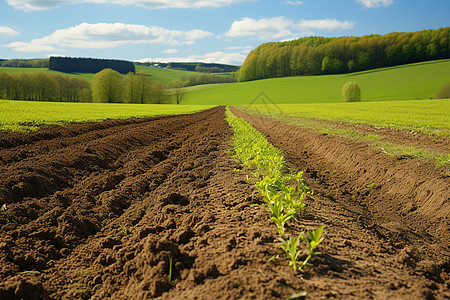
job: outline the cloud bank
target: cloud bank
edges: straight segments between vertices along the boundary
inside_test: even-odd
[[[279,17],[256,19],[245,17],[238,21],[234,21],[224,36],[231,37],[254,37],[261,40],[289,38],[315,34],[311,31],[315,29],[322,30],[341,30],[352,29],[354,25],[354,22],[348,21],[339,21],[335,19],[305,20],[294,20],[281,16]]]
[[[162,58],[163,57],[150,58],[146,58],[137,61],[139,62],[160,62],[164,63],[173,62],[194,62],[217,63],[234,65],[238,65],[242,64],[250,50],[247,50],[242,52],[229,52],[219,51],[206,53],[202,55],[194,55],[182,57],[168,57]]]
[[[7,3],[17,9],[25,11],[43,10],[57,8],[65,5],[86,3],[105,4],[129,5],[133,5],[149,9],[182,8],[180,9],[211,7],[221,7],[230,5],[235,3],[255,1],[256,0],[125,0],[70,0],[7,0]]]
[[[382,7],[386,7],[394,3],[394,1],[392,0],[356,0],[356,2],[367,8]]]
[[[109,48],[133,44],[167,44],[172,45],[189,44],[193,44],[195,40],[211,36],[214,34],[201,30],[191,30],[187,31],[171,30],[166,29],[156,26],[149,26],[131,24],[117,23],[97,23],[95,24],[84,23],[65,29],[56,30],[50,35],[27,42],[15,42],[5,45],[19,52],[27,52],[62,51],[66,48],[93,49],[100,49]]]

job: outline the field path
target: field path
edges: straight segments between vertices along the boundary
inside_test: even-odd
[[[252,205],[261,201],[257,192],[246,180],[247,174],[228,153],[231,147],[232,135],[224,117],[224,107],[188,115],[46,127],[35,133],[0,133],[0,242],[0,299],[283,299],[305,290],[310,298],[370,299],[401,298],[444,299],[449,296],[448,210],[448,178],[431,167],[410,161],[390,161],[378,156],[372,159],[365,148],[272,122],[242,115],[270,137],[271,142],[284,150],[289,166],[303,171],[316,194],[308,197],[305,215],[287,229],[294,234],[326,223],[324,244],[320,249],[324,254],[312,261],[316,266],[301,273],[294,273],[286,261],[276,239],[277,231],[264,208]],[[169,256],[173,258],[172,286],[169,285]],[[358,160],[360,168],[344,168]],[[266,262],[273,254],[281,257]],[[374,183],[372,190],[365,186]]]

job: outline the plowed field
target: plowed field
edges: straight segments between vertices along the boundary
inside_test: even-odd
[[[189,115],[120,121],[43,128],[35,133],[0,133],[0,205],[6,204],[0,215],[0,299],[285,299],[296,293],[307,291],[307,298],[372,299],[450,299],[450,229],[449,178],[447,173],[428,162],[388,157],[361,144],[268,120],[263,120],[236,112],[265,134],[272,143],[284,151],[289,168],[303,170],[314,195],[307,197],[305,215],[289,227],[289,232],[296,233],[325,224],[324,241],[320,248],[323,254],[312,261],[315,267],[295,274],[285,259],[276,239],[277,231],[264,208],[250,204],[260,203],[258,192],[246,181],[246,171],[227,153],[231,147],[232,135],[224,117],[224,107]],[[173,258],[172,286],[168,284],[170,257]],[[270,257],[279,254],[281,258],[266,262]]]

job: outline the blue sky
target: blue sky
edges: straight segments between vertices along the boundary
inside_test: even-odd
[[[260,44],[266,42],[287,40],[312,35],[333,37],[340,36],[351,36],[431,29],[450,26],[450,0],[252,0],[66,0],[0,0],[0,58],[44,58],[53,55],[121,59],[136,61],[193,61],[214,62],[240,65],[250,51]]]

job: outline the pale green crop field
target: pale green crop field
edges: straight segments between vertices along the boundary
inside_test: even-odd
[[[346,122],[350,122],[356,124],[365,124],[377,127],[391,128],[409,130],[419,133],[435,135],[450,135],[450,99],[434,100],[427,100],[391,101],[346,103],[327,103],[305,104],[254,105],[246,107],[241,105],[241,108],[259,111],[266,115],[270,115],[279,119],[288,119],[292,117],[311,118]]]
[[[450,60],[441,60],[414,64],[367,71],[349,74],[315,76],[293,77],[267,79],[247,82],[223,84],[219,86],[213,86],[199,90],[188,91],[182,101],[183,104],[233,105],[261,104],[266,103],[286,104],[309,103],[324,103],[343,102],[341,93],[342,87],[347,81],[356,81],[362,90],[362,102],[404,100],[429,99],[435,96],[444,83],[450,82]]]
[[[102,121],[106,119],[121,119],[147,117],[161,115],[171,115],[191,113],[211,108],[213,106],[185,105],[139,104],[117,104],[95,103],[71,103],[49,102],[14,101],[8,100],[0,100],[0,130],[15,131],[19,131],[36,130],[38,125],[62,124],[76,122],[74,123],[95,122]]]

